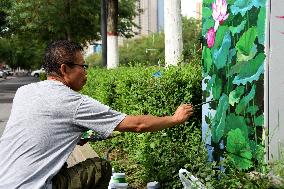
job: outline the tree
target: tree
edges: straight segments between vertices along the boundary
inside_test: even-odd
[[[183,17],[182,20],[182,24],[183,30],[182,28],[183,48],[183,58],[185,62],[188,62],[194,59],[201,60],[202,49],[201,48],[201,41],[200,41],[202,36],[201,31],[201,21],[193,18],[189,18]]]
[[[165,9],[164,13],[165,23],[165,58],[166,66],[173,65],[177,65],[178,62],[181,61],[182,57],[183,45],[182,36],[182,32],[181,11],[181,0],[166,0],[164,9]]]
[[[107,24],[107,68],[109,69],[113,68],[117,68],[119,63],[118,43],[118,34],[117,30],[118,16],[118,0],[108,0],[108,5]]]
[[[10,0],[1,0],[0,3],[0,37],[5,35],[8,30],[8,23],[7,19],[8,13],[7,13],[9,9],[10,9],[12,4]]]
[[[12,7],[8,13],[10,14],[11,33],[27,33],[32,34],[33,37],[44,42],[48,42],[57,39],[67,39],[79,42],[85,44],[85,43],[100,39],[100,0],[60,0],[62,1],[54,0],[20,0],[13,2]],[[135,17],[136,13],[135,10],[130,10],[124,14],[125,18],[120,19],[122,23],[133,23],[128,19]],[[121,28],[122,34],[129,35],[129,28]],[[134,4],[136,0],[131,0],[127,2],[121,1],[123,3]]]
[[[42,63],[40,59],[36,60],[34,58],[42,56],[43,50],[49,42],[59,39],[69,39],[80,43],[84,45],[88,42],[92,42],[101,38],[100,33],[100,0],[26,0],[19,0],[15,1],[9,0],[0,0],[0,37],[6,37],[11,46],[17,50],[16,57],[20,57],[20,54],[22,54],[21,58],[11,58],[8,54],[10,53],[2,53],[3,57],[5,55],[8,64],[22,66],[29,62],[29,59],[23,60],[29,56],[21,53],[40,53],[33,56],[33,60],[38,66]],[[133,19],[136,15],[135,6],[135,0],[122,0],[118,2],[121,8],[118,13],[118,30],[120,34],[126,37],[131,37],[133,34],[132,30],[133,24]],[[5,36],[2,34],[3,28],[6,28],[5,32]],[[15,44],[15,38],[19,46],[12,46]],[[34,63],[30,63],[31,65],[26,67],[34,67]],[[35,47],[40,49],[34,50]],[[0,51],[4,51],[4,49],[0,49]]]

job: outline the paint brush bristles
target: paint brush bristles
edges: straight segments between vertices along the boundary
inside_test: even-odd
[[[207,101],[193,106],[193,108],[195,108],[203,105],[208,103],[218,101],[216,100],[209,100],[211,101]]]

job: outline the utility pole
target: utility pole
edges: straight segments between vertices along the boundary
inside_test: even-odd
[[[102,47],[102,58],[103,66],[107,67],[107,0],[101,0],[101,31]]]

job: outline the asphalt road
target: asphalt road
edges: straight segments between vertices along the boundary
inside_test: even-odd
[[[25,85],[30,83],[39,81],[39,79],[38,78],[28,77],[7,77],[9,78],[5,80],[1,79],[0,82],[0,137],[1,137],[9,117],[12,106],[13,98],[17,89],[21,86]]]

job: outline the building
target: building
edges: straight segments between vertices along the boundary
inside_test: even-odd
[[[138,0],[137,3],[137,9],[141,11],[135,19],[135,23],[140,27],[139,29],[135,29],[139,36],[140,35],[147,35],[149,34],[163,31],[164,25],[164,0]]]

